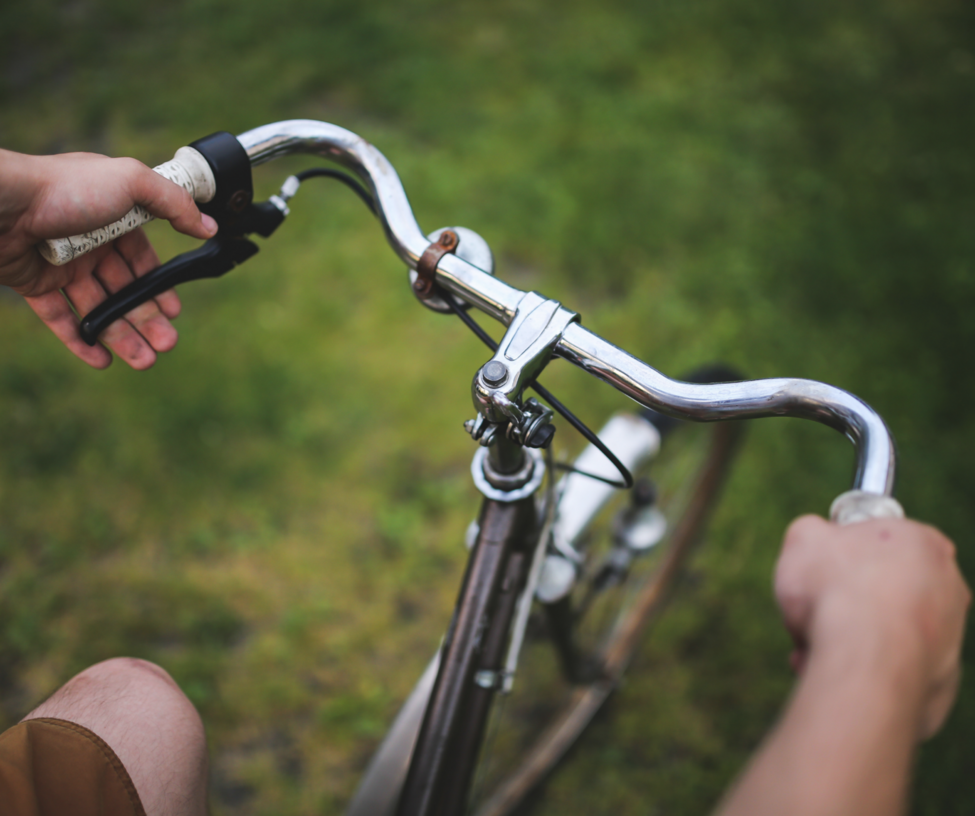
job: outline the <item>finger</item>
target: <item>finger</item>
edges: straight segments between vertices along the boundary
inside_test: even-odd
[[[135,275],[141,276],[160,265],[159,257],[142,228],[141,227],[119,237],[114,243],[115,250],[122,255]]]
[[[116,239],[115,247],[137,278],[160,266],[159,258],[144,232],[141,228]],[[181,311],[181,304],[174,288],[158,295],[154,299],[160,310],[168,319],[175,319]]]
[[[178,337],[176,330],[161,311],[155,300],[151,299],[131,310],[125,316],[125,320],[158,352],[170,351],[176,344]],[[120,254],[114,251],[107,254],[95,269],[95,276],[107,293],[116,293],[134,280],[133,273]]]
[[[812,542],[814,552],[819,552],[820,548],[814,544],[830,525],[822,518],[812,515],[807,515],[798,518],[792,522],[785,532],[781,549],[774,569],[773,582],[776,597],[781,604],[791,598],[804,595],[807,590],[808,569],[807,563]]]
[[[25,297],[27,303],[44,323],[67,348],[80,359],[97,369],[105,369],[112,363],[112,354],[101,345],[88,346],[81,337],[78,319],[60,290],[35,297]]]
[[[803,674],[808,658],[808,650],[804,645],[803,647],[797,646],[790,654],[789,662],[794,673],[801,676]]]
[[[936,734],[944,724],[953,706],[959,690],[961,674],[961,668],[956,665],[954,669],[937,687],[929,696],[927,704],[920,723],[919,734],[922,740],[928,739]]]
[[[831,523],[819,516],[812,514],[806,514],[795,519],[788,527],[783,539],[783,551],[796,548],[806,541],[816,538],[827,533],[832,527]]]
[[[774,580],[776,594],[804,593],[810,590],[815,580],[816,568],[824,559],[829,543],[836,533],[837,527],[819,516],[805,515],[793,521],[785,533],[781,550],[775,567]]]
[[[200,212],[192,198],[187,191],[156,173],[140,162],[133,159],[119,159],[115,161],[127,163],[127,168],[129,181],[128,190],[133,200],[142,205],[154,216],[168,220],[177,231],[202,239],[210,238],[217,232],[217,225],[213,218]]]
[[[100,341],[113,352],[136,370],[143,370],[152,366],[156,358],[156,353],[147,341],[125,320],[117,320],[104,330],[99,337]],[[106,293],[100,282],[91,274],[74,280],[64,291],[66,296],[80,314],[86,314],[106,299]]]
[[[819,552],[820,548],[816,544],[823,534],[830,531],[831,525],[819,516],[807,515],[797,519],[790,525],[785,534],[781,551],[774,571],[773,582],[774,594],[782,616],[783,624],[793,640],[800,654],[807,650],[815,606],[815,571],[809,563],[810,554]]]
[[[33,247],[25,247],[23,252],[16,254],[5,254],[3,267],[0,271],[0,282],[24,297],[36,297],[51,291],[56,291],[70,279],[70,271],[63,268],[51,267]]]

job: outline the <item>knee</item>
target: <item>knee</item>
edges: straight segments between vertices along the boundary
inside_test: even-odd
[[[88,721],[102,723],[110,718],[123,722],[140,722],[144,727],[170,730],[176,725],[185,738],[205,742],[203,727],[196,709],[169,674],[157,664],[137,658],[117,657],[94,664],[73,677],[50,698],[24,718],[53,717],[67,719],[84,724]]]
[[[68,685],[82,683],[99,697],[106,697],[121,710],[130,709],[134,715],[138,711],[149,720],[156,719],[168,723],[179,722],[182,729],[189,728],[198,731],[202,738],[203,728],[198,714],[192,703],[165,669],[147,660],[128,657],[119,657],[103,661],[88,668],[71,680]]]
[[[119,686],[149,689],[166,694],[175,692],[182,696],[182,691],[165,669],[147,660],[129,657],[116,657],[92,665],[75,676],[69,683],[81,681],[87,684],[110,686],[114,687]]]
[[[127,770],[148,813],[204,813],[207,765],[205,735],[201,719],[192,703],[164,669],[148,661],[132,658],[114,658],[94,665],[75,676],[24,719],[51,717],[72,721],[89,729],[110,745]]]

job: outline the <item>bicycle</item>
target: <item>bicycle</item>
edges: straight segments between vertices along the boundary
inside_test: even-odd
[[[269,236],[282,224],[301,183],[314,176],[329,176],[351,187],[381,222],[392,249],[409,266],[411,291],[429,309],[457,316],[491,349],[491,358],[476,370],[471,387],[476,416],[464,425],[478,446],[470,472],[485,500],[468,533],[470,556],[453,617],[441,647],[416,686],[368,768],[347,813],[422,816],[474,812],[481,816],[512,813],[560,760],[619,683],[646,626],[665,598],[716,502],[740,436],[741,424],[716,421],[784,415],[813,419],[842,431],[855,443],[857,465],[853,488],[835,501],[830,514],[840,523],[903,514],[891,495],[895,468],[894,441],[879,415],[853,395],[822,383],[791,379],[745,381],[729,368],[711,366],[674,381],[584,328],[577,314],[536,292],[523,292],[494,277],[491,251],[477,233],[462,227],[441,228],[427,235],[420,231],[396,172],[380,152],[359,136],[331,124],[299,120],[266,125],[238,136],[216,133],[182,149],[157,171],[185,187],[221,227],[217,237],[159,267],[112,296],[81,321],[82,336],[93,345],[104,328],[140,303],[182,282],[223,275],[259,251],[247,235]],[[537,381],[551,359],[562,358],[613,386],[642,406],[640,413],[616,415],[595,435]],[[251,166],[293,153],[311,153],[334,161],[353,173],[318,167],[287,178],[277,196],[254,204]],[[86,235],[50,242],[44,253],[61,264],[150,219],[138,207],[118,223]],[[554,412],[582,433],[590,444],[572,464],[553,462]],[[497,344],[466,311],[474,306],[507,327]],[[495,755],[517,757],[508,767],[492,761]],[[499,694],[512,724],[500,723]],[[532,388],[549,407],[525,393]]]

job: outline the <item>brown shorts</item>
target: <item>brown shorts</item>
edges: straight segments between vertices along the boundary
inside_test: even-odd
[[[0,816],[145,816],[144,808],[128,773],[112,749],[99,737],[80,725],[60,719],[38,718],[19,724],[0,734]]]

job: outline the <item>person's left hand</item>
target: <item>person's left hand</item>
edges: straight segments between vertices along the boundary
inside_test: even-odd
[[[141,228],[61,267],[50,265],[35,248],[41,240],[80,234],[112,223],[139,203],[157,217],[169,220],[177,231],[205,240],[216,233],[216,224],[210,216],[201,215],[189,193],[133,159],[113,159],[98,155],[78,153],[53,156],[28,156],[0,150],[0,283],[23,295],[33,310],[71,352],[95,368],[106,368],[112,361],[112,351],[137,370],[152,366],[159,352],[169,351],[176,343],[177,333],[170,320],[179,314],[180,302],[174,291],[164,293],[128,313],[123,320],[115,321],[99,338],[103,345],[89,346],[81,339],[77,314],[85,315],[110,295],[159,265],[159,259]]]

